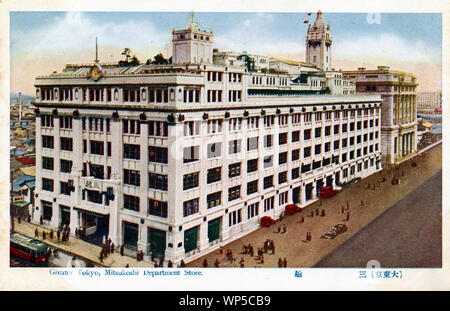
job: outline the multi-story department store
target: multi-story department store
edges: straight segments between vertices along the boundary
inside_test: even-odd
[[[169,65],[142,65],[126,67],[95,62],[88,65],[67,65],[62,72],[36,78],[36,152],[37,168],[35,205],[30,212],[36,222],[42,218],[46,225],[55,229],[62,224],[69,224],[73,234],[76,228],[84,227],[92,241],[108,235],[116,245],[142,250],[146,255],[158,254],[175,263],[192,260],[258,228],[261,216],[278,218],[288,204],[307,205],[317,199],[319,188],[327,185],[337,188],[357,178],[363,178],[381,170],[380,131],[381,98],[377,95],[354,96],[354,85],[342,79],[342,72],[323,69],[331,60],[320,63],[320,59],[331,53],[331,36],[319,13],[317,20],[310,26],[307,47],[316,51],[318,56],[310,55],[317,63],[300,63],[259,56],[212,50],[214,32],[201,30],[195,22],[189,23],[186,29],[172,31],[173,63]]]

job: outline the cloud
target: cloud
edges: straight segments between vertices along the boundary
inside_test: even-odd
[[[249,16],[245,19],[228,28],[223,32],[215,36],[215,46],[221,50],[234,51],[246,51],[250,53],[268,55],[290,51],[300,51],[304,50],[304,43],[298,37],[298,40],[291,40],[280,37],[278,33],[273,29],[276,27],[273,15],[265,13],[256,13]]]
[[[169,33],[158,31],[154,25],[147,20],[135,20],[131,19],[121,23],[107,22],[97,22],[93,17],[81,12],[68,12],[61,18],[57,19],[46,27],[32,30],[26,33],[22,32],[14,32],[15,50],[32,52],[37,51],[50,51],[54,52],[65,51],[83,50],[90,46],[94,47],[96,36],[100,45],[118,46],[131,48],[154,45],[164,45],[169,39]]]
[[[379,59],[383,59],[395,61],[428,62],[435,64],[440,63],[442,54],[440,50],[429,46],[425,43],[421,41],[408,41],[394,34],[388,33],[382,33],[375,36],[368,36],[350,39],[344,38],[338,40],[334,40],[333,51],[335,57],[346,59],[354,59],[363,60],[368,58]]]

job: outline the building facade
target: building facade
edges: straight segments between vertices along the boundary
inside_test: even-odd
[[[366,70],[366,68],[359,68],[355,71],[343,71],[344,78],[353,81],[356,85],[356,90],[357,94],[379,94],[383,100],[382,106],[381,137],[381,143],[383,159],[384,163],[391,164],[398,164],[414,155],[417,151],[417,95],[416,90],[417,84],[415,76],[409,73],[393,70],[386,66],[378,66],[377,70]]]
[[[417,96],[417,107],[418,111],[416,111],[420,114],[437,114],[442,113],[442,91],[437,91],[435,92],[426,92],[418,93]]]
[[[367,177],[381,169],[381,98],[377,95],[343,95],[343,88],[333,88],[337,82],[329,83],[328,74],[312,66],[306,71],[303,67],[271,59],[269,67],[253,66],[249,55],[213,52],[216,63],[209,63],[205,53],[197,54],[189,41],[183,48],[178,46],[180,31],[173,35],[174,65],[142,65],[127,67],[100,64],[68,65],[62,72],[36,78],[36,200],[30,211],[34,220],[54,228],[66,223],[73,231],[82,228],[93,241],[109,237],[115,244],[144,251],[145,255],[159,255],[175,263],[193,260],[258,228],[260,217],[279,218],[287,204],[307,205],[318,199],[319,190],[324,186],[340,187],[354,179]],[[191,25],[186,29],[191,31],[188,40],[195,40],[197,25]],[[291,71],[276,69],[287,65]],[[333,81],[342,80],[342,76],[333,76]]]

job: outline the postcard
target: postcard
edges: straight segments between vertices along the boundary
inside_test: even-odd
[[[312,290],[444,290],[449,288],[446,258],[448,243],[444,228],[448,220],[443,153],[443,134],[448,78],[443,53],[448,31],[448,7],[443,1],[432,7],[411,7],[407,1],[383,2],[387,7],[350,6],[351,2],[338,6],[330,0],[313,6],[285,1],[276,4],[251,2],[221,7],[197,1],[190,5],[175,0],[177,7],[165,2],[132,1],[118,5],[114,3],[44,2],[2,1],[2,115],[4,138],[2,180],[2,268],[0,288],[11,290],[80,290]]]

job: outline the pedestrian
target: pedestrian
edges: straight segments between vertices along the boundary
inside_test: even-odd
[[[129,268],[129,264],[127,263],[125,267],[128,268]]]
[[[54,233],[52,229],[51,228],[50,235],[49,233],[50,239],[54,240],[53,239]]]
[[[342,204],[341,209],[341,214],[344,214],[344,207]]]
[[[242,256],[240,262],[240,266],[242,269],[245,265],[244,259]]]
[[[271,245],[272,253],[273,254],[275,254],[275,246],[273,242],[272,243],[272,247]]]
[[[42,236],[45,241],[46,238],[46,233],[44,230]]]
[[[264,255],[261,255],[261,259],[260,263],[263,264],[264,264]]]
[[[140,254],[139,250],[137,250],[136,257],[137,261],[140,261]]]
[[[59,243],[61,237],[61,233],[59,229],[58,228],[57,235],[57,239]]]
[[[247,254],[247,252],[248,250],[246,245],[243,245],[243,254]]]
[[[316,216],[320,215],[319,214],[319,210],[318,209],[314,210],[316,211]]]
[[[325,215],[325,211],[323,208],[321,212],[321,217],[324,217]]]
[[[100,253],[99,259],[101,263],[102,263],[104,259],[103,254],[103,250],[101,250]]]
[[[314,218],[312,217],[314,217],[314,212],[312,210],[311,213],[310,217]]]
[[[349,203],[347,199],[346,203],[347,207],[346,209],[349,210]]]
[[[350,211],[348,211],[347,214],[346,221],[349,221],[350,217]]]
[[[37,227],[35,230],[35,238],[38,238],[39,237],[39,233]]]
[[[208,267],[208,263],[206,257],[203,262],[203,267],[206,267],[204,268]]]
[[[124,254],[124,245],[121,245],[120,250],[120,255],[123,256]]]
[[[41,214],[40,219],[40,224],[43,225],[43,217]]]
[[[220,266],[220,263],[217,257],[216,260],[214,264],[216,268]]]
[[[19,225],[21,222],[21,217],[19,215],[18,220]]]
[[[114,251],[114,247],[115,247],[114,243],[111,243],[111,253],[115,252]]]
[[[278,266],[280,269],[283,265],[283,262],[281,258],[281,256],[278,261]]]
[[[77,226],[75,229],[75,234],[76,238],[79,238],[79,231]]]
[[[182,259],[180,263],[180,267],[183,267],[181,268],[185,267],[185,263],[183,259]]]
[[[304,217],[302,214],[301,218],[300,223],[304,223]]]
[[[168,262],[168,266],[169,268],[173,267],[173,263],[170,259]]]
[[[284,258],[283,263],[283,267],[285,267],[286,269],[287,265],[287,260],[288,259]]]
[[[281,229],[280,225],[279,227],[278,225],[277,232],[278,233],[280,233]]]

